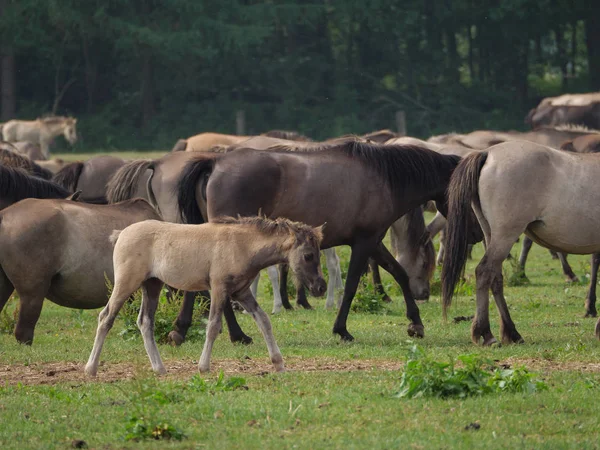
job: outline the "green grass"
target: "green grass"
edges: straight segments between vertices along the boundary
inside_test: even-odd
[[[202,341],[189,342],[178,348],[158,345],[170,374],[166,377],[156,377],[148,371],[150,365],[139,337],[126,340],[119,335],[128,324],[119,317],[105,344],[98,382],[85,380],[80,373],[92,347],[98,312],[71,310],[46,302],[31,347],[18,345],[11,334],[0,334],[0,372],[7,380],[0,380],[0,448],[68,448],[74,440],[84,440],[90,448],[424,448],[600,448],[598,433],[598,399],[600,395],[600,344],[593,335],[596,319],[583,319],[586,283],[564,284],[559,262],[552,260],[547,251],[534,246],[527,267],[528,284],[504,288],[513,318],[526,344],[488,348],[474,346],[470,340],[470,322],[443,322],[438,289],[428,302],[419,305],[427,336],[418,343],[432,361],[447,362],[468,354],[526,368],[546,383],[549,389],[529,394],[502,392],[462,399],[396,398],[402,384],[402,366],[415,342],[406,336],[407,321],[401,293],[388,274],[382,273],[393,301],[378,313],[351,312],[347,326],[357,341],[344,344],[330,333],[336,312],[323,310],[324,299],[311,299],[314,311],[294,310],[272,317],[274,333],[290,371],[273,374],[264,342],[250,316],[237,314],[242,327],[255,341],[251,346],[231,345],[225,332],[216,341],[211,375],[200,376],[193,373],[202,349]],[[467,280],[449,312],[449,318],[474,314],[474,267],[484,252],[479,244],[466,270]],[[588,280],[589,257],[568,257],[581,280]],[[259,285],[260,303],[269,312],[272,300],[265,275]],[[13,374],[27,370],[38,373],[43,386],[24,378],[20,384]],[[148,430],[176,437],[183,433],[182,440],[145,439]],[[498,318],[495,306],[491,307],[492,330],[498,335]],[[348,266],[349,250],[339,249],[343,267]],[[10,320],[16,301],[10,300],[4,320]],[[78,370],[64,375],[52,373],[76,365]],[[110,382],[105,381],[109,372],[118,370]],[[505,277],[514,269],[505,263]]]

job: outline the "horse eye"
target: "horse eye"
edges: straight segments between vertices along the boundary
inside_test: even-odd
[[[312,254],[306,254],[304,255],[304,259],[306,262],[310,262],[313,261],[314,257],[315,256],[311,253]]]

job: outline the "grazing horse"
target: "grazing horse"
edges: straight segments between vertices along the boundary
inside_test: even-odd
[[[178,203],[182,216],[187,223],[203,223],[203,208],[209,220],[224,215],[253,215],[260,211],[268,217],[284,217],[316,226],[327,222],[321,248],[349,245],[352,251],[342,303],[333,330],[345,340],[354,340],[346,326],[347,316],[361,276],[370,257],[393,276],[400,285],[404,295],[409,321],[408,332],[410,336],[424,337],[424,329],[416,303],[410,289],[407,273],[384,246],[382,240],[388,228],[403,215],[430,200],[435,200],[439,210],[445,214],[445,192],[452,172],[460,160],[457,156],[441,155],[427,149],[414,146],[385,146],[353,141],[311,152],[272,151],[268,152],[243,149],[217,156],[213,159],[200,159],[187,164],[178,188]]]
[[[472,324],[471,335],[473,342],[478,343],[482,337],[484,346],[497,342],[490,329],[489,316],[489,290],[491,289],[501,317],[501,338],[503,343],[524,342],[510,316],[503,292],[502,263],[516,240],[523,232],[535,242],[547,248],[567,253],[588,254],[600,251],[599,215],[597,206],[600,201],[600,194],[588,188],[600,175],[600,159],[595,155],[564,152],[529,142],[508,142],[492,147],[486,151],[467,156],[456,169],[449,187],[449,201],[447,251],[442,270],[444,313],[450,304],[455,287],[465,263],[467,241],[466,237],[475,225],[468,219],[472,208],[485,235],[486,251],[476,270],[477,288],[477,310]],[[596,334],[600,339],[600,320],[596,326]]]
[[[113,280],[112,248],[108,240],[112,232],[140,221],[159,218],[155,211],[146,201],[139,199],[112,205],[93,205],[65,200],[50,200],[26,199],[0,211],[0,312],[15,289],[19,295],[20,303],[19,317],[15,330],[15,337],[19,343],[32,344],[35,326],[39,318],[45,297],[61,306],[80,309],[100,308],[107,303],[109,294],[105,279]]]
[[[65,198],[73,194],[55,183],[35,176],[31,176],[19,169],[4,166],[0,164],[0,210],[5,208],[10,205],[26,198]]]
[[[67,164],[57,173],[52,177],[53,181],[71,191],[82,190],[81,200],[90,203],[107,203],[106,196],[107,184],[118,169],[125,165],[125,161],[120,158],[108,155],[102,155],[93,157],[85,161],[80,161]]]
[[[52,117],[39,118],[33,121],[11,120],[3,124],[2,131],[3,139],[9,142],[28,141],[40,145],[43,156],[47,159],[49,158],[49,147],[56,136],[63,135],[72,146],[77,140],[76,124],[77,118],[58,116],[50,116]]]
[[[26,156],[11,150],[6,148],[0,148],[0,164],[6,167],[10,167],[18,169],[22,169],[34,176],[47,180],[52,179],[52,174],[49,170],[42,167]]]
[[[224,217],[202,225],[182,225],[156,221],[148,221],[130,226],[114,234],[112,240],[116,240],[114,252],[115,285],[107,306],[100,314],[94,346],[85,369],[88,375],[96,375],[103,343],[119,311],[129,296],[142,286],[142,301],[138,323],[153,370],[160,374],[166,373],[154,337],[154,316],[163,282],[183,290],[211,290],[211,303],[204,347],[198,365],[200,372],[208,372],[213,344],[220,331],[223,312],[230,298],[240,303],[255,320],[265,339],[271,360],[278,372],[284,370],[283,358],[274,338],[268,316],[260,307],[249,290],[250,285],[261,269],[287,261],[298,277],[317,296],[323,295],[326,289],[319,262],[319,244],[322,238],[322,230],[284,219],[271,220],[259,217],[233,219]]]

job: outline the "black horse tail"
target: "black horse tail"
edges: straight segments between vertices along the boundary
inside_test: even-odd
[[[180,217],[182,223],[195,224],[201,224],[205,222],[199,207],[196,196],[197,186],[199,182],[204,183],[203,188],[203,193],[205,193],[205,188],[208,181],[208,177],[212,171],[216,159],[216,155],[208,158],[204,154],[203,157],[192,160],[186,164],[177,186],[178,205]]]
[[[442,268],[442,281],[443,315],[446,320],[448,306],[450,306],[456,285],[466,264],[469,239],[474,233],[471,207],[472,202],[479,202],[478,188],[481,170],[487,159],[488,152],[481,152],[468,155],[461,161],[453,173],[448,188],[449,205],[447,219],[445,253]]]
[[[147,189],[148,201],[150,204],[163,219],[164,220],[160,207],[159,203],[155,195],[152,185],[153,178],[155,173],[155,168],[156,162],[152,162],[147,169],[151,171],[151,173],[147,181]]]
[[[119,168],[111,178],[107,184],[106,198],[109,203],[115,203],[131,199],[135,193],[139,184],[140,178],[154,161],[151,159],[143,159],[141,160],[135,160],[128,163]]]
[[[52,181],[61,186],[69,191],[74,192],[76,189],[79,178],[82,172],[84,166],[84,162],[78,161],[80,162],[74,162],[66,165],[52,177]]]

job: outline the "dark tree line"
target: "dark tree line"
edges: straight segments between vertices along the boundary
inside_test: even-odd
[[[71,114],[78,117],[84,148],[166,148],[177,138],[208,130],[234,133],[236,111],[245,110],[248,134],[275,128],[294,129],[317,138],[394,126],[394,112],[405,110],[409,134],[419,136],[455,130],[523,127],[523,115],[544,96],[600,89],[600,16],[594,0],[300,0],[278,1],[224,0],[217,2],[181,0],[0,0],[0,82],[2,119],[36,117],[45,113]]]

